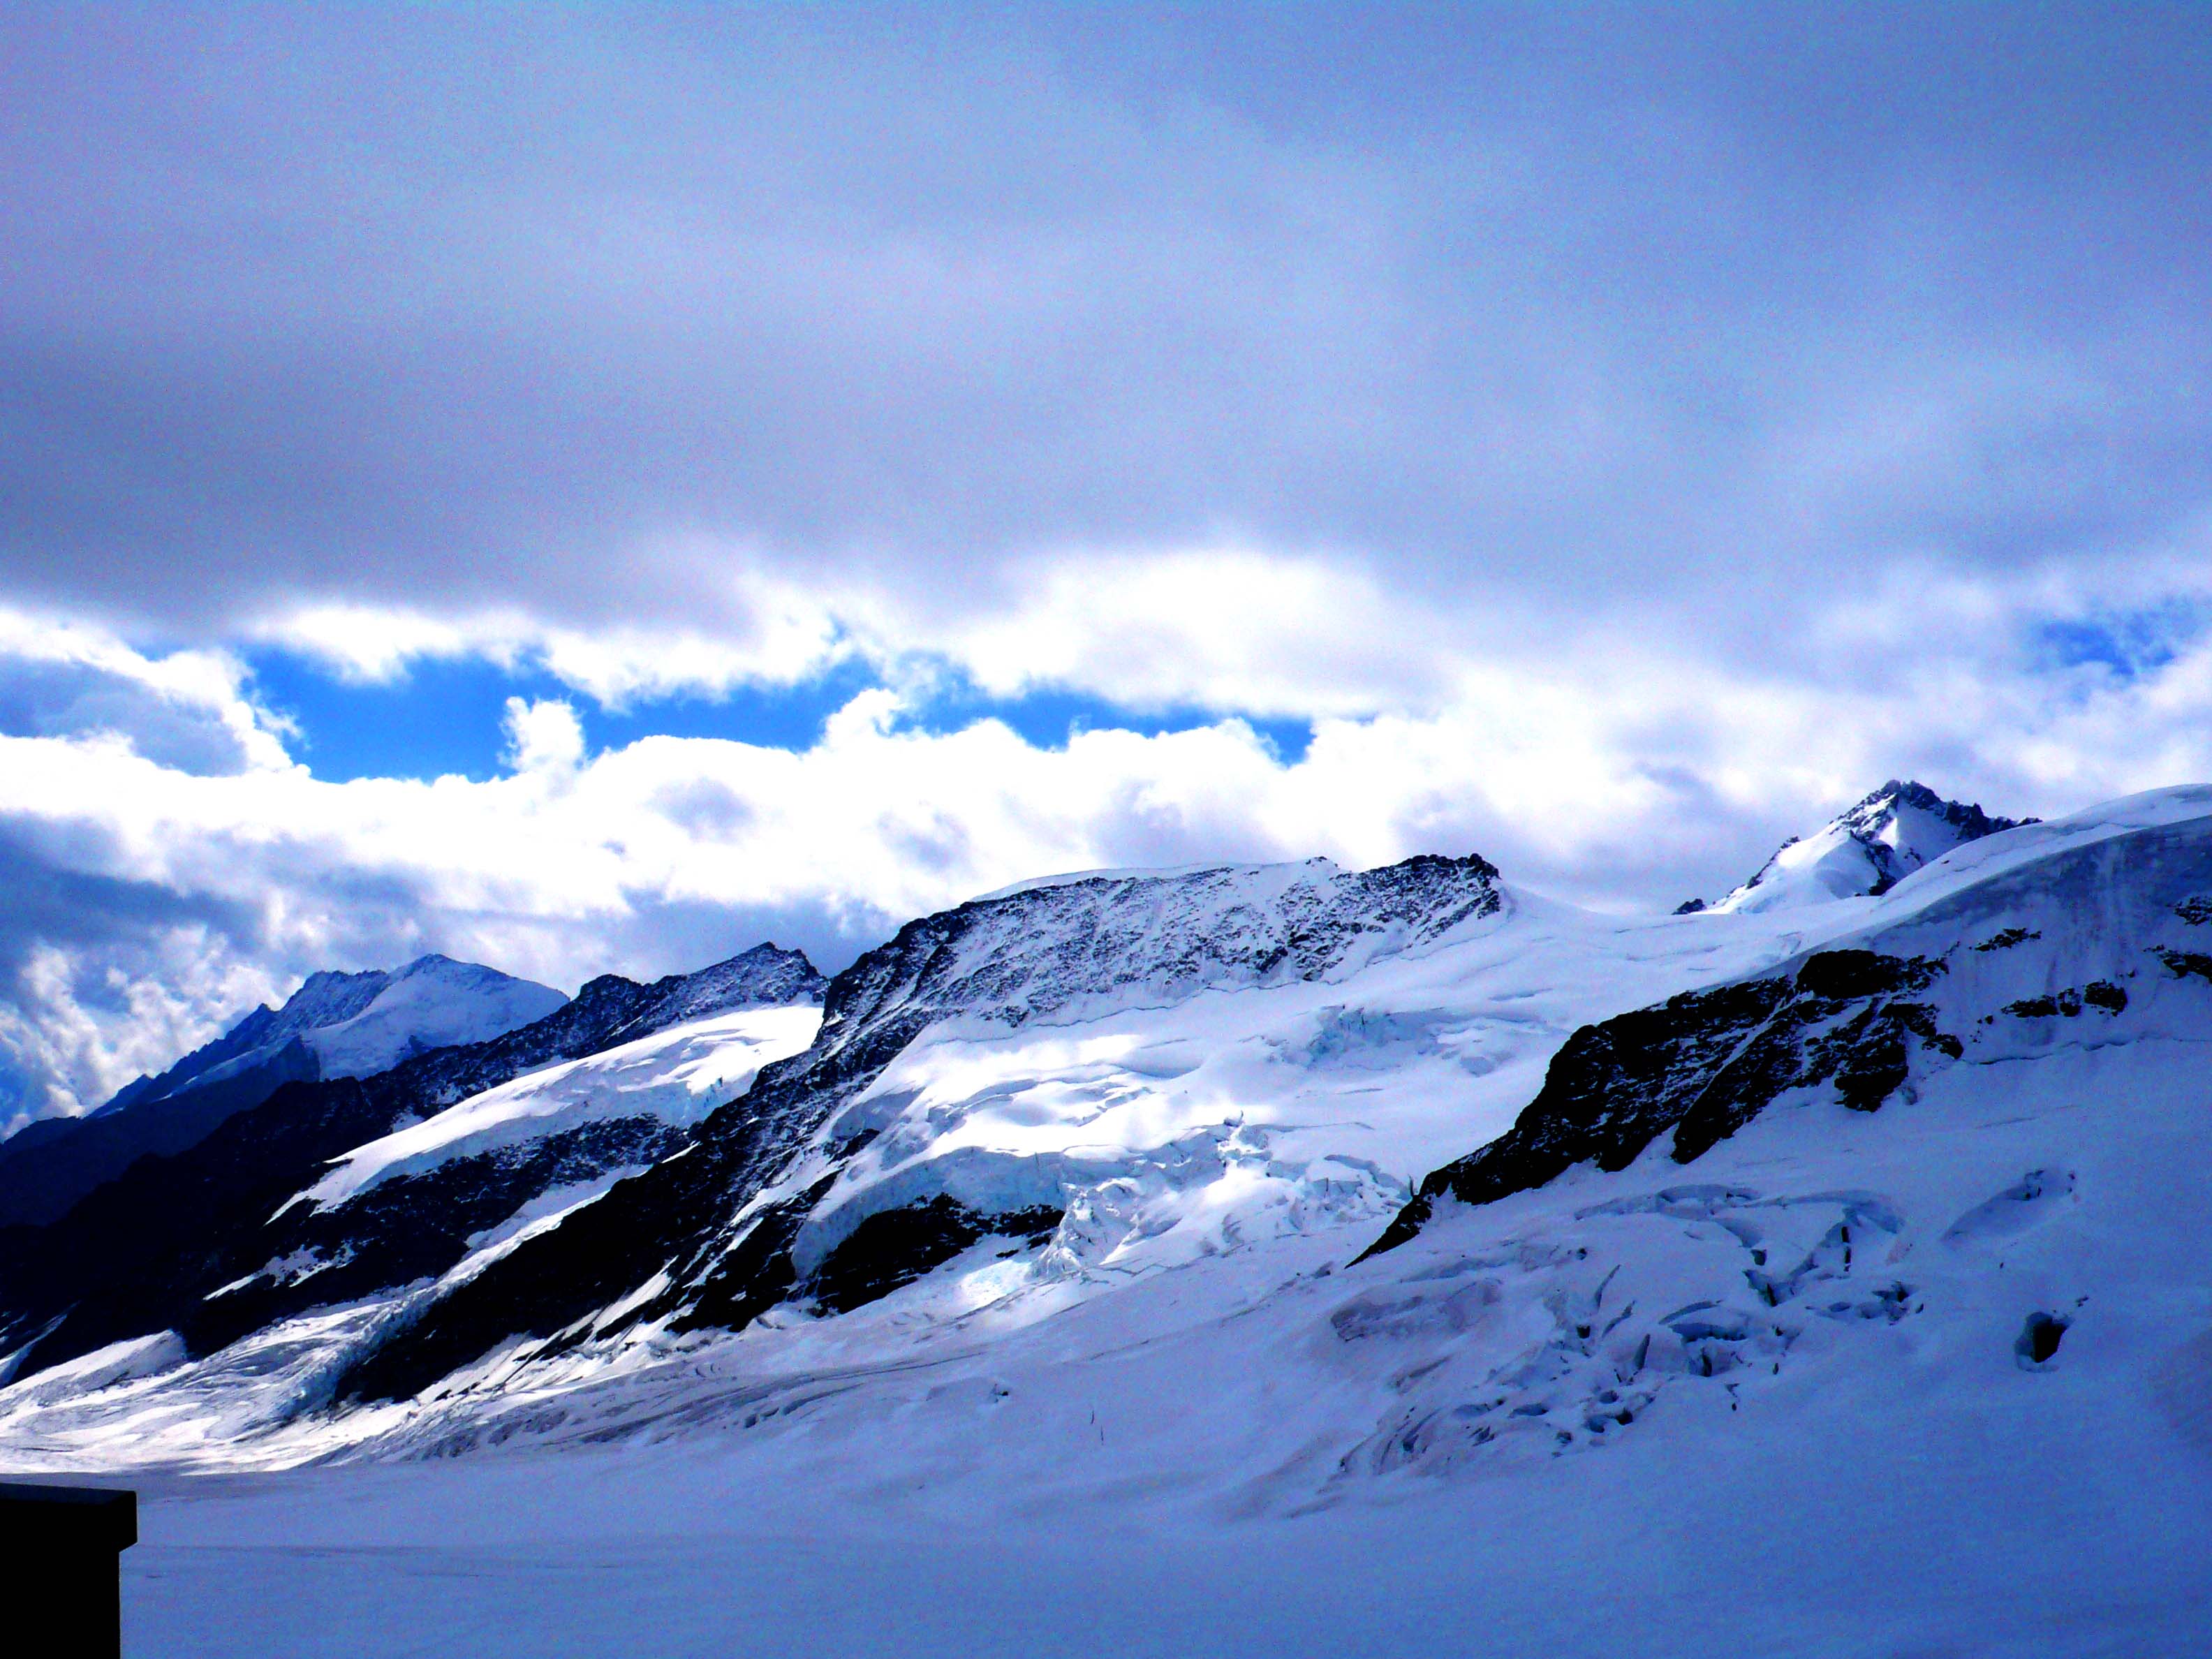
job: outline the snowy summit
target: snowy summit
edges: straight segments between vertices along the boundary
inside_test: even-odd
[[[1786,842],[1751,878],[1711,907],[1715,911],[1756,914],[1855,896],[1881,895],[1910,874],[1965,843],[2031,822],[1989,816],[1979,807],[1944,799],[1922,783],[1892,780],[1811,836]]]

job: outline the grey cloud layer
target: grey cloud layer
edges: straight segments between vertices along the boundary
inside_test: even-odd
[[[295,597],[526,605],[552,619],[742,617],[723,578],[732,546],[802,573],[869,574],[952,611],[988,595],[1011,554],[1218,538],[1352,557],[1457,608],[1668,607],[1688,631],[1715,624],[1731,595],[1844,593],[1896,560],[2005,567],[2150,540],[2199,510],[2212,482],[2204,380],[2211,366],[2206,22],[2191,10],[1819,9],[1271,9],[1228,14],[915,9],[510,12],[17,10],[8,21],[0,172],[0,548],[15,594],[191,632]]]

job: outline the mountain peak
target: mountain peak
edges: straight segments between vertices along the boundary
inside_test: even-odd
[[[1787,841],[1749,880],[1711,907],[1718,912],[1763,911],[1884,892],[1906,877],[1961,845],[2032,822],[1989,815],[1979,805],[1949,800],[1918,781],[1891,779],[1812,835]]]
[[[1856,831],[1881,837],[1908,814],[1922,814],[1958,831],[1956,845],[2036,820],[2015,820],[1988,815],[1978,804],[1966,804],[1947,799],[1918,781],[1893,779],[1869,794],[1832,822]]]

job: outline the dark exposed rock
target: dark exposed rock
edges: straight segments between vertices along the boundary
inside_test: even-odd
[[[2183,951],[2164,947],[2152,947],[2153,951],[2176,978],[2194,977],[2212,981],[2212,955]]]
[[[2184,922],[2191,926],[2201,926],[2212,922],[2212,896],[2191,895],[2172,906],[2174,914]]]
[[[296,1261],[315,1264],[313,1273],[267,1273],[203,1302],[181,1328],[192,1352],[210,1352],[254,1329],[315,1307],[352,1300],[445,1272],[472,1249],[471,1239],[502,1223],[541,1194],[599,1178],[610,1170],[648,1165],[681,1148],[689,1136],[656,1116],[639,1116],[593,1122],[511,1148],[450,1159],[426,1172],[389,1176],[334,1209],[297,1205],[275,1218],[252,1242],[268,1261]]]
[[[2011,948],[2041,937],[2041,932],[2014,925],[2003,929],[1971,947],[1976,952],[1984,953]]]
[[[2039,1310],[2028,1316],[2014,1344],[2014,1352],[2023,1369],[2041,1369],[2055,1358],[2070,1323],[2067,1319]]]
[[[803,1287],[826,1311],[844,1312],[873,1301],[915,1279],[986,1237],[1032,1237],[1057,1229],[1064,1212],[1046,1206],[999,1215],[985,1215],[941,1193],[924,1203],[878,1212],[866,1218],[824,1258]]]
[[[1546,1183],[1583,1162],[1609,1171],[1627,1168],[1659,1135],[1672,1130],[1674,1161],[1686,1164],[1734,1133],[1788,1089],[1830,1084],[1842,1103],[1859,1110],[1875,1110],[1905,1082],[1914,1054],[1929,1050],[1956,1060],[1964,1051],[1958,1039],[1938,1030],[1930,1006],[1910,1000],[1944,970],[1939,961],[1843,949],[1810,955],[1794,972],[1685,994],[1575,1031],[1553,1059],[1540,1093],[1504,1135],[1471,1155],[1433,1172],[1366,1255],[1378,1254],[1411,1238],[1447,1192],[1467,1203],[1486,1203]]]
[[[2067,988],[2051,994],[2019,1000],[2007,1005],[2002,1012],[2019,1018],[2072,1018],[2079,1016],[2086,1007],[2093,1007],[2114,1014],[2124,1011],[2129,1000],[2124,988],[2109,981],[2098,981],[2081,988]]]

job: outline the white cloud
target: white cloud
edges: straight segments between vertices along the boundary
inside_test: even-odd
[[[558,700],[528,701],[511,696],[506,702],[503,727],[508,740],[503,757],[515,773],[553,776],[574,774],[583,761],[586,744],[581,725],[572,705]]]
[[[1234,545],[1036,559],[1009,577],[1000,605],[978,607],[936,630],[930,642],[990,692],[1011,697],[1040,686],[1076,689],[1133,708],[1188,707],[1239,710],[1260,715],[1333,716],[1435,704],[1443,690],[1456,642],[1437,611],[1396,600],[1356,561],[1274,555]]]
[[[951,668],[988,695],[1011,699],[1040,689],[1079,691],[1133,709],[1198,708],[1299,718],[1434,706],[1448,690],[1453,659],[1477,640],[1471,620],[1389,592],[1358,560],[1274,554],[1230,543],[1178,548],[1030,556],[976,587],[953,588],[854,570],[803,585],[757,562],[734,558],[720,580],[727,614],[693,627],[617,623],[589,631],[515,611],[437,617],[415,610],[321,605],[270,615],[253,626],[256,640],[309,654],[349,679],[386,684],[404,678],[410,663],[473,658],[509,668],[527,663],[604,707],[621,709],[675,695],[720,697],[739,687],[791,687],[850,659],[923,694]]]
[[[251,958],[217,930],[187,925],[91,952],[40,943],[29,948],[0,994],[0,1055],[18,1078],[18,1097],[12,1103],[0,1093],[0,1132],[9,1127],[9,1117],[75,1113],[96,1104],[137,1075],[157,1073],[211,1036],[210,1019],[237,1015],[291,988],[284,974]]]
[[[680,694],[718,696],[747,685],[789,686],[817,675],[856,648],[848,626],[868,626],[875,606],[870,595],[858,589],[846,595],[843,618],[834,613],[823,594],[744,557],[725,552],[717,592],[698,625],[648,627],[615,622],[589,629],[546,620],[521,608],[438,613],[404,605],[317,603],[266,611],[246,627],[251,640],[308,655],[350,682],[387,684],[403,679],[415,663],[476,659],[509,669],[532,665],[609,708]],[[716,562],[716,550],[689,544],[683,553],[702,564]],[[879,645],[873,654],[881,659],[896,653]]]
[[[0,717],[11,729],[51,735],[100,735],[188,769],[220,771],[284,763],[281,722],[251,702],[243,689],[246,672],[233,656],[223,651],[183,650],[155,655],[135,648],[106,630],[70,618],[46,617],[0,605]]]

